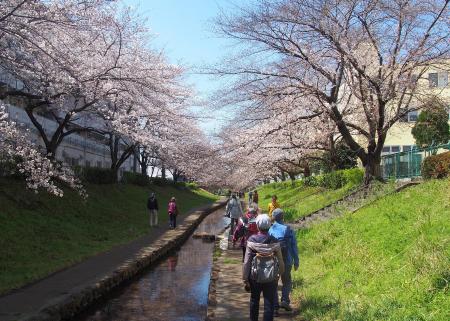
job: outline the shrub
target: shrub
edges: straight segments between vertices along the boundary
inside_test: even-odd
[[[150,178],[146,175],[140,173],[126,172],[125,172],[124,171],[122,180],[126,183],[132,184],[140,186],[146,186],[150,185]]]
[[[322,175],[320,182],[319,180],[319,185],[326,188],[333,189],[338,189],[346,185],[347,181],[345,176],[343,172],[341,171],[334,171],[327,174]]]
[[[115,172],[110,169],[96,168],[93,167],[87,168],[76,167],[74,169],[82,181],[95,184],[112,184],[117,182],[117,177]]]
[[[303,179],[303,182],[305,186],[314,187],[319,186],[319,184],[318,180],[316,176],[310,176]]]
[[[343,170],[342,172],[346,179],[347,183],[349,183],[353,185],[360,185],[363,181],[364,176],[364,172],[362,169],[358,168],[353,168],[351,169]]]
[[[450,173],[450,151],[441,154],[435,155],[430,156],[425,159],[422,165],[422,176],[427,179],[432,178],[441,178],[448,177]]]
[[[155,185],[158,186],[164,186],[168,184],[167,180],[162,178],[163,177],[152,177],[151,179],[150,177],[150,182]]]

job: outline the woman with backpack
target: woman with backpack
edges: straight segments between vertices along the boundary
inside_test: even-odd
[[[179,213],[175,197],[172,197],[168,205],[169,223],[170,228],[175,229],[176,227],[176,218]]]
[[[233,235],[232,243],[234,248],[236,242],[240,239],[240,245],[243,251],[243,256],[242,261],[244,261],[247,243],[248,238],[253,235],[258,233],[258,231],[255,220],[257,216],[257,209],[253,208],[249,208],[245,216],[239,219],[238,224]]]
[[[237,198],[236,194],[232,194],[231,198],[228,202],[226,208],[226,212],[229,217],[230,217],[231,221],[230,235],[233,235],[234,231],[234,228],[238,221],[238,220],[243,214],[242,208],[240,202]]]
[[[264,301],[264,321],[272,321],[274,316],[274,310],[275,292],[278,282],[279,275],[284,273],[284,264],[280,246],[276,239],[270,236],[268,232],[271,225],[271,220],[267,214],[257,215],[256,222],[258,233],[249,237],[243,266],[243,278],[246,288],[250,288],[251,295],[250,298],[250,321],[257,321],[259,313],[259,304],[261,292],[263,293]]]

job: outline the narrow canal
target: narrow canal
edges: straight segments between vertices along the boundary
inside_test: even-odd
[[[128,320],[139,321],[191,321],[204,320],[206,316],[209,283],[212,264],[213,242],[208,242],[190,237],[182,247],[139,278],[119,291],[105,302],[87,312],[76,321],[124,321]],[[212,213],[205,218],[194,233],[203,232],[210,234],[217,234],[229,223],[229,219],[224,217],[224,209]]]

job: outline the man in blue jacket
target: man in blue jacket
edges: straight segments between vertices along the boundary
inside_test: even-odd
[[[284,214],[282,209],[278,208],[273,211],[272,216],[274,223],[269,230],[269,234],[275,238],[280,242],[285,267],[283,275],[281,273],[282,287],[281,304],[279,304],[278,291],[277,291],[275,299],[275,314],[277,314],[279,307],[281,307],[288,311],[291,311],[289,295],[292,289],[291,269],[293,265],[295,270],[297,270],[299,266],[299,260],[297,243],[295,235],[292,229],[287,225],[283,224],[283,218]]]

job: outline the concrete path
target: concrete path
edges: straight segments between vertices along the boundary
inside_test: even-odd
[[[213,315],[210,319],[216,321],[249,321],[249,306],[250,294],[245,291],[242,281],[242,251],[240,247],[233,249],[230,245],[228,250],[223,251],[217,263],[220,268],[219,275],[216,284],[216,306],[212,309]],[[273,319],[281,321],[293,320],[298,311],[288,312],[280,308],[280,316]],[[260,303],[260,315],[259,320],[263,320],[263,309],[264,305],[262,297]]]
[[[165,226],[157,228],[151,228],[151,233],[128,244],[116,247],[109,251],[90,258],[85,261],[50,276],[35,283],[0,297],[0,321],[13,321],[21,319],[23,316],[35,313],[45,306],[50,306],[53,302],[60,301],[66,297],[78,292],[90,285],[100,281],[121,267],[126,262],[131,260],[137,256],[142,249],[160,241],[165,238],[170,238],[175,236],[174,231],[167,231],[168,227]],[[189,214],[209,208],[212,205],[207,205],[194,209],[183,215],[179,215],[177,229],[183,230],[183,223]],[[185,224],[190,224],[189,218]]]

